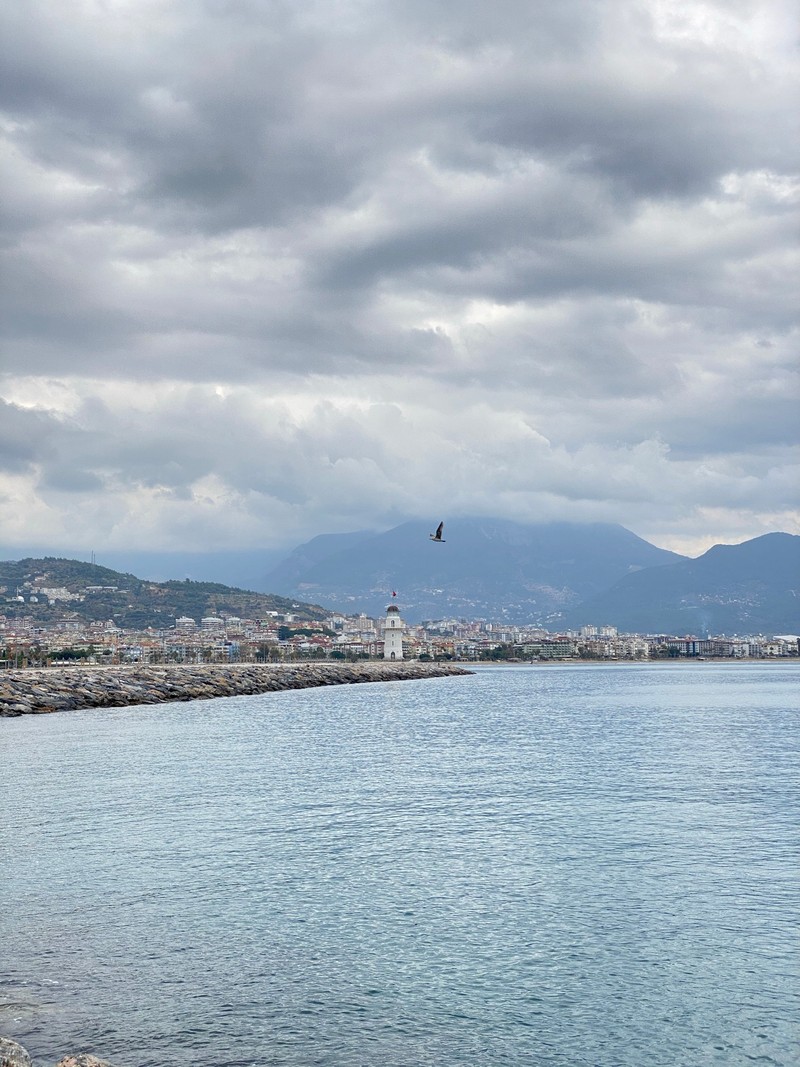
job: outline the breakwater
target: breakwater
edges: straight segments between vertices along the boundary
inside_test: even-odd
[[[0,671],[0,717],[94,708],[129,706],[253,694],[321,686],[442,677],[470,674],[468,670],[453,664],[415,662],[360,661],[353,663],[193,665],[101,667],[36,668]]]

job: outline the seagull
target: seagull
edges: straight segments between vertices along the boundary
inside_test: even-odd
[[[444,543],[442,537],[443,525],[444,525],[443,521],[439,523],[435,534],[429,534],[430,539],[436,542]]]

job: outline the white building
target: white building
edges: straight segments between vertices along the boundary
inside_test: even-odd
[[[403,660],[403,634],[405,625],[399,614],[399,609],[396,605],[392,604],[387,607],[387,616],[383,626],[384,646],[384,660]]]

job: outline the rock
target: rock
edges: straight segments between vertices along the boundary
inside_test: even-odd
[[[0,1035],[0,1067],[32,1067],[31,1057],[25,1048],[16,1042]],[[113,1067],[109,1062],[87,1053],[81,1053],[76,1055],[69,1055],[60,1060],[56,1067]]]
[[[31,1059],[27,1051],[20,1045],[11,1039],[0,1036],[0,1067],[31,1067]]]
[[[103,708],[193,700],[322,686],[466,675],[472,672],[456,665],[413,662],[365,661],[361,663],[287,664],[244,664],[232,666],[119,667],[105,669],[100,675],[77,667],[68,671],[37,669],[5,671],[0,682],[0,716],[66,711],[76,708]]]
[[[5,704],[0,705],[0,715],[9,716],[13,716],[30,713],[32,710],[32,706],[30,703],[10,702]]]
[[[113,1067],[109,1062],[86,1053],[82,1053],[75,1056],[67,1056],[59,1061],[56,1067]]]

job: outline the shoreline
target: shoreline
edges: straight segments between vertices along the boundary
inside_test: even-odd
[[[704,657],[683,656],[636,659],[615,658],[611,657],[591,659],[572,658],[539,660],[455,661],[462,665],[469,664],[470,668],[495,667],[510,667],[583,666],[669,666],[685,664],[692,665],[738,664],[738,665],[794,663],[798,662],[798,655],[787,656],[717,657],[708,656]]]
[[[643,666],[685,664],[754,664],[798,662],[798,655],[788,656],[749,656],[745,657],[707,656],[703,657],[695,656],[659,657],[638,659],[609,657],[584,659],[579,657],[558,659],[526,660],[503,660],[451,661],[472,667],[498,666],[513,667],[573,665],[610,665]]]
[[[13,669],[0,672],[0,718],[93,708],[118,707],[179,702],[335,685],[465,676],[473,672],[457,664],[373,661],[351,663],[276,664],[83,666]]]

